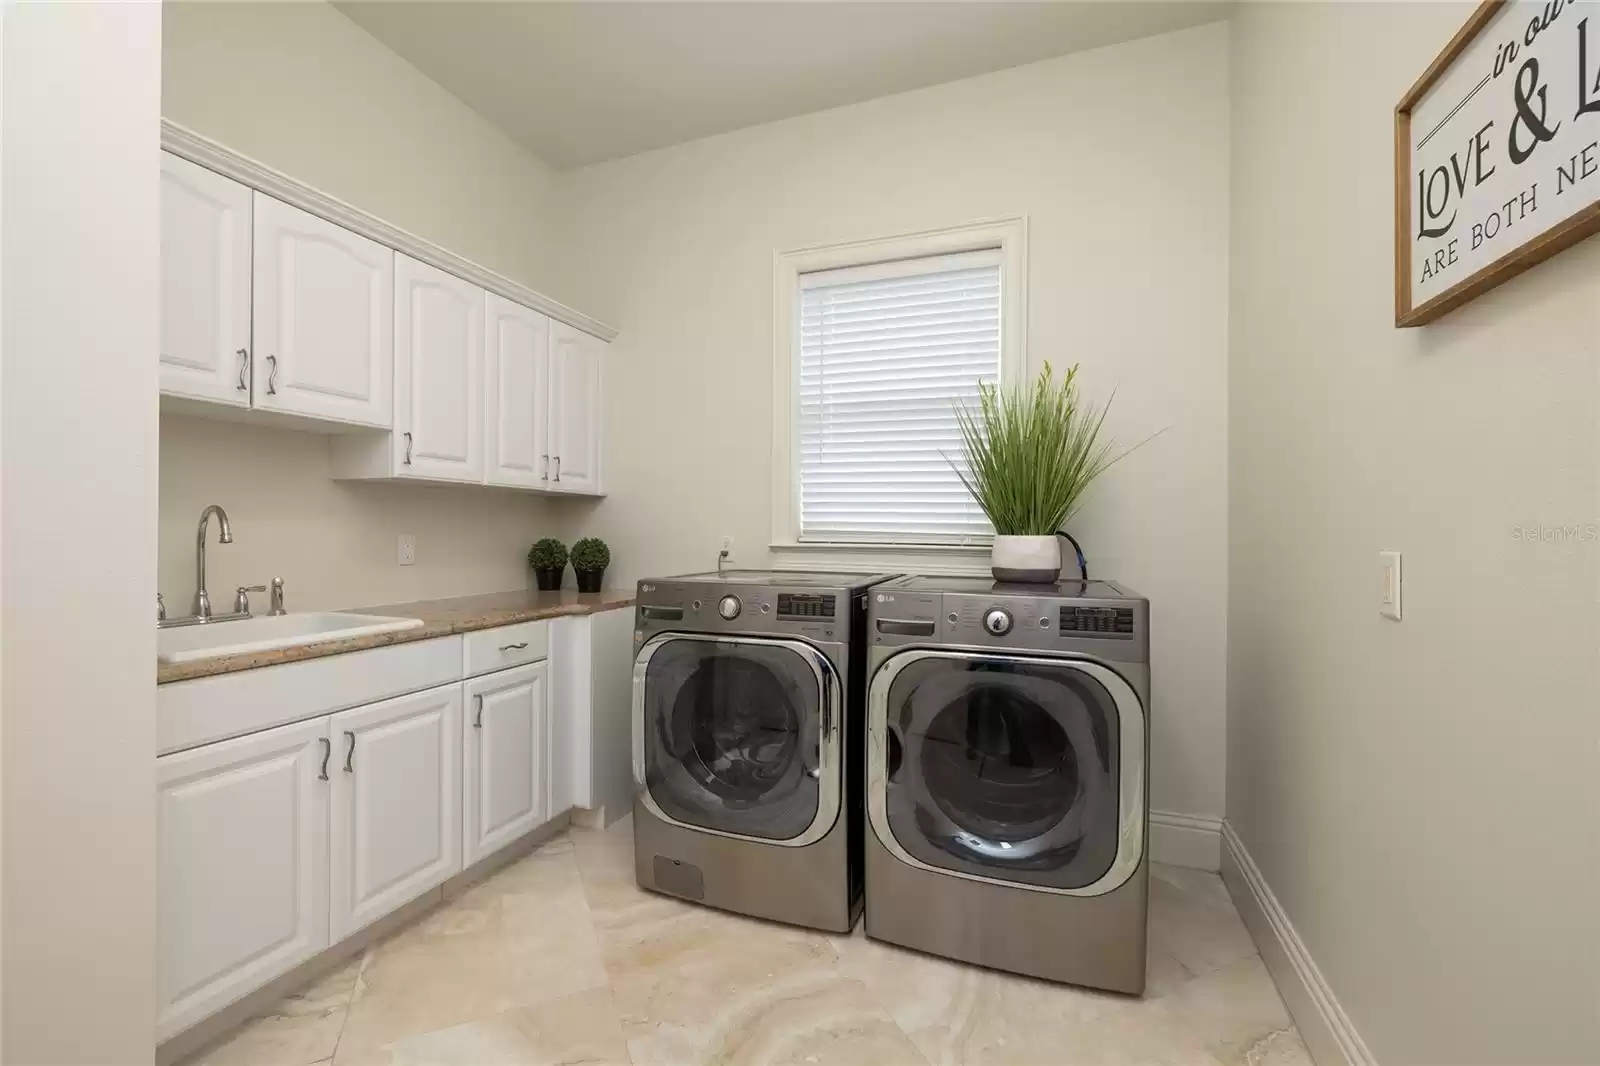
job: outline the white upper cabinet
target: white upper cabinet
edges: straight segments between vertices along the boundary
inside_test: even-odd
[[[485,319],[485,290],[405,255],[395,254],[395,418],[392,445],[395,475],[482,483],[484,479],[483,378]]]
[[[320,951],[329,944],[328,822],[330,745],[327,718],[320,718],[157,758],[158,872],[158,969],[157,1040],[165,1040]]]
[[[543,315],[490,292],[486,296],[486,388],[485,403],[486,477],[487,484],[538,489],[547,487],[550,474],[549,427],[549,320]]]
[[[164,393],[239,407],[250,407],[251,281],[251,189],[171,154],[161,154],[161,309],[160,390]]]
[[[601,460],[602,448],[601,394],[605,343],[562,323],[552,322],[550,329],[551,397],[551,475],[548,487],[555,491],[584,494],[600,494],[602,490]]]
[[[386,428],[392,425],[395,252],[362,236],[257,192],[254,207],[253,348],[254,400],[256,408],[351,424]]]
[[[460,739],[462,686],[458,683],[341,712],[328,719],[333,748],[331,837],[329,847],[331,873],[330,932],[335,943],[461,870],[461,828]]]

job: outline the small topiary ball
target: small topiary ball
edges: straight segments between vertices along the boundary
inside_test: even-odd
[[[593,537],[586,537],[574,542],[571,553],[571,561],[575,571],[595,572],[604,570],[608,567],[611,559],[609,549],[604,541]]]
[[[568,561],[568,550],[562,542],[552,537],[544,537],[534,543],[528,554],[528,561],[530,566],[537,569],[560,569],[565,567]]]

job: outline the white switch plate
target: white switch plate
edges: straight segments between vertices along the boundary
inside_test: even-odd
[[[398,535],[397,560],[399,565],[406,566],[413,565],[416,557],[416,539],[414,534],[402,533]]]
[[[1380,615],[1398,621],[1402,619],[1402,586],[1401,553],[1397,551],[1379,551],[1379,569]]]

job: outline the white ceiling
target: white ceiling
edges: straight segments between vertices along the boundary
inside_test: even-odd
[[[337,0],[338,9],[557,170],[586,165],[735,129],[1225,18],[1230,4],[1198,0],[1187,2],[1056,2],[881,0],[841,3],[782,0],[764,2],[483,2],[478,0]]]

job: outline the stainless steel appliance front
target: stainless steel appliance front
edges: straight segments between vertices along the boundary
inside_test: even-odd
[[[634,836],[636,877],[642,887],[715,907],[822,930],[848,932],[860,914],[863,884],[866,591],[889,575],[729,572],[640,581],[636,618],[633,704]]]
[[[799,640],[674,633],[657,636],[644,644],[635,661],[633,685],[633,767],[638,796],[648,810],[668,824],[710,834],[787,847],[803,847],[822,839],[838,818],[843,782],[840,739],[841,687],[837,671],[817,647]]]
[[[959,578],[910,577],[873,588],[868,619],[870,641],[865,861],[867,935],[919,950],[1032,976],[1138,994],[1144,989],[1148,887],[1147,810],[1149,721],[1148,602],[1113,582],[1063,582],[1055,586],[1022,586]]]

